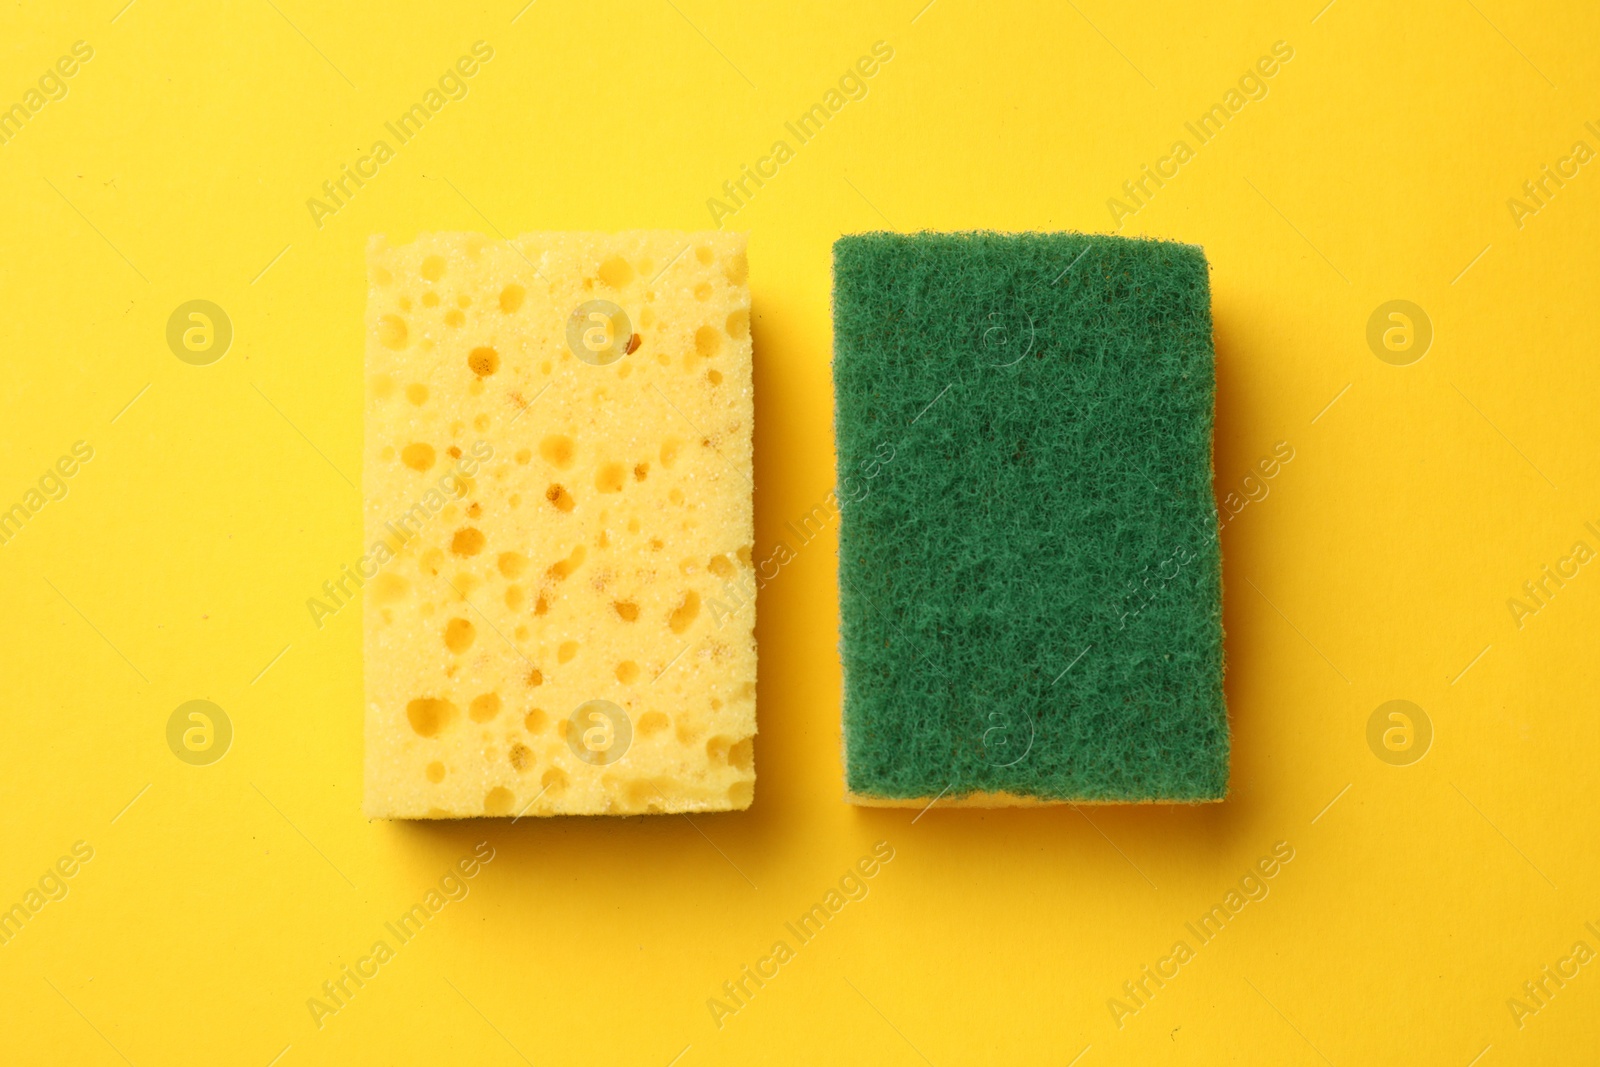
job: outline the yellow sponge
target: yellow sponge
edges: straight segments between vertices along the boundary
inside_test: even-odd
[[[370,242],[364,490],[367,553],[357,568],[365,585],[366,814],[394,818],[711,811],[747,808],[752,799],[755,684],[754,597],[729,597],[725,590],[752,588],[752,351],[743,235],[647,231],[616,234],[534,234],[504,242],[469,234],[425,234],[408,246]]]

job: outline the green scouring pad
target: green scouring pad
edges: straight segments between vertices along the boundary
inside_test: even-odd
[[[1227,788],[1229,739],[1222,683],[1221,562],[1212,485],[1214,365],[1207,262],[1196,245],[1102,236],[980,233],[846,236],[834,245],[835,382],[846,779],[851,801],[871,805],[967,804],[981,806],[1070,802],[1195,802],[1221,800]]]

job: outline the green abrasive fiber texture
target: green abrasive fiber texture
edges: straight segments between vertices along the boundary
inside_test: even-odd
[[[981,233],[845,236],[834,245],[835,382],[846,773],[851,794],[884,800],[1008,793],[1041,800],[1198,801],[1222,799],[1227,787],[1229,739],[1222,683],[1221,566],[1212,483],[1214,366],[1207,263],[1196,245],[1101,236]]]

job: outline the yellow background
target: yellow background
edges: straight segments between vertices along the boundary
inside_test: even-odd
[[[1599,165],[1590,163],[1519,229],[1505,202],[1600,123],[1593,5],[1451,0],[1413,4],[978,4],[956,0],[773,6],[714,2],[424,4],[346,12],[300,0],[10,6],[0,17],[0,102],[16,101],[78,39],[96,54],[1,152],[0,505],[10,507],[78,439],[96,454],[0,553],[4,694],[0,907],[18,900],[80,839],[95,855],[0,953],[0,1060],[91,1064],[614,1063],[1318,1063],[1578,1063],[1600,1036],[1600,964],[1590,963],[1519,1027],[1506,1002],[1600,923],[1595,827],[1597,567],[1588,565],[1518,629],[1506,602],[1600,525],[1594,422]],[[374,231],[706,228],[706,202],[881,39],[895,58],[726,225],[749,230],[757,360],[757,557],[832,487],[829,266],[835,236],[874,228],[1110,229],[1107,203],[1281,39],[1295,56],[1122,230],[1202,243],[1212,263],[1219,379],[1216,466],[1220,495],[1284,440],[1295,456],[1223,533],[1233,775],[1228,802],[1200,809],[856,810],[842,804],[833,529],[760,593],[759,784],[748,814],[395,826],[361,818],[361,628],[354,610],[313,628],[304,600],[359,552],[363,242]],[[479,39],[496,50],[469,87],[319,231],[304,204]],[[314,1025],[306,1001],[484,839],[496,858],[340,1012]],[[895,859],[720,1030],[706,1006],[880,840]],[[231,751],[210,767],[180,763],[164,740],[172,709],[197,697],[217,702],[235,725]],[[226,308],[236,339],[221,362],[190,367],[165,345],[168,314],[194,297]],[[1420,362],[1392,367],[1367,348],[1368,316],[1397,297],[1422,306],[1436,335]],[[1397,768],[1367,747],[1367,718],[1391,698],[1419,704],[1435,729],[1425,758]],[[1295,857],[1210,945],[1185,931],[1281,840]],[[1183,938],[1196,956],[1119,1030],[1106,1002]]]

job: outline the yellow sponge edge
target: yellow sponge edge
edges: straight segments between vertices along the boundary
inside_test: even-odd
[[[368,249],[364,503],[366,552],[350,580],[364,585],[366,727],[365,810],[369,817],[416,818],[714,811],[746,808],[753,800],[756,667],[753,596],[729,598],[727,589],[751,589],[753,393],[745,239],[739,234],[646,231],[616,234],[544,233],[503,241],[472,234],[428,234],[400,247],[374,237]]]

